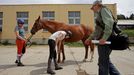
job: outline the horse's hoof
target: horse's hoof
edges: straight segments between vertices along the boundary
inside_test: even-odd
[[[85,59],[83,59],[83,62],[87,62],[87,60]]]
[[[57,63],[61,63],[61,61],[57,61]]]
[[[93,60],[88,61],[91,62],[93,62]]]
[[[60,62],[63,63],[64,63],[64,61]]]

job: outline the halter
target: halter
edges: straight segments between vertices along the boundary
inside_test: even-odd
[[[33,35],[30,35],[27,39],[26,45],[27,47],[28,43],[30,43],[29,46],[29,48],[32,44],[33,43],[29,40],[31,39]]]

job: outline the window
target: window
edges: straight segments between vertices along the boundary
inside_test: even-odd
[[[2,28],[3,20],[3,12],[0,12],[0,32],[2,32]]]
[[[69,24],[80,24],[80,11],[69,11],[68,14],[68,18]]]
[[[55,15],[54,11],[43,11],[42,14],[43,14],[43,18],[49,20],[55,20]],[[43,29],[43,31],[48,31],[45,29]]]
[[[28,31],[28,12],[17,12],[17,19],[24,19],[24,27],[25,31]]]
[[[43,14],[43,18],[46,19],[51,20],[55,20],[55,15],[54,11],[43,11],[42,14]]]

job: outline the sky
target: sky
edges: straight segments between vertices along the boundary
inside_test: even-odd
[[[91,4],[96,0],[0,0],[0,5],[7,4]],[[130,16],[130,14],[134,13],[134,0],[102,0],[102,3],[105,4],[110,4],[117,3],[117,14],[122,14],[128,17]]]

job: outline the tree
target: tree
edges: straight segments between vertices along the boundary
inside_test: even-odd
[[[130,15],[130,19],[133,20],[134,20],[134,14],[133,13]]]

